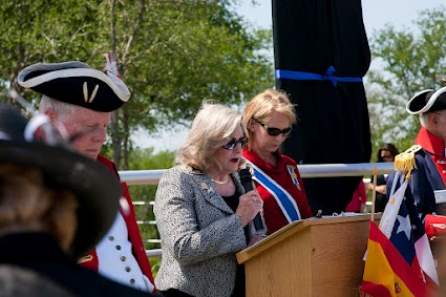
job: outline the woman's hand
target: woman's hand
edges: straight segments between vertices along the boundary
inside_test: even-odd
[[[236,215],[238,215],[240,219],[241,223],[243,227],[253,220],[257,213],[261,211],[263,207],[263,201],[260,197],[257,191],[253,190],[244,194],[240,196],[239,204],[236,210]]]
[[[373,191],[375,188],[376,192],[377,192],[384,195],[386,194],[386,187],[385,183],[384,185],[377,185],[375,186],[371,183],[370,182],[367,186],[367,189]]]

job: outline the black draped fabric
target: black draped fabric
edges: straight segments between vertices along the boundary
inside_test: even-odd
[[[273,24],[275,59],[276,69],[325,74],[330,65],[335,67],[335,76],[346,77],[363,77],[367,71],[370,63],[370,52],[362,18],[361,0],[273,0]],[[298,123],[283,148],[285,153],[291,156],[301,164],[369,162],[371,153],[370,132],[367,106],[363,84],[356,82],[352,83],[338,82],[335,87],[330,80],[300,80],[278,79],[276,83],[278,88],[286,91],[297,106]],[[315,211],[322,209],[325,214],[342,211],[351,199],[360,177],[350,177],[346,178],[317,178],[304,180],[311,207]]]

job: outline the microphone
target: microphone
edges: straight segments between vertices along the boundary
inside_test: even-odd
[[[247,193],[248,192],[254,190],[254,188],[252,180],[251,168],[250,167],[246,165],[245,167],[239,170],[239,175],[241,183]],[[266,234],[266,228],[262,217],[260,213],[257,213],[253,220],[253,225],[256,232],[256,234],[260,234],[262,235]]]

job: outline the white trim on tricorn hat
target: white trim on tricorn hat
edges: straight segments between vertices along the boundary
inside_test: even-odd
[[[71,62],[53,63],[39,63],[31,65],[23,69],[18,75],[17,81],[20,86],[31,89],[54,99],[98,111],[108,112],[116,109],[129,100],[131,94],[124,82],[118,77],[112,73],[108,72],[106,74],[90,67],[86,64],[78,61],[69,61]]]
[[[420,92],[416,94],[407,102],[406,107],[406,111],[410,114],[421,114],[441,110],[446,110],[446,87],[442,87],[436,91],[432,89],[427,89]]]
[[[432,105],[434,101],[428,100],[426,100],[426,96],[429,94],[433,93],[435,91],[432,89],[426,89],[417,93],[411,98],[409,100],[406,105],[406,111],[410,114],[417,114],[422,113],[429,109]]]

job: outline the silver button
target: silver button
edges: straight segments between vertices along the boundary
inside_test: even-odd
[[[126,257],[124,256],[120,256],[120,260],[123,262],[126,261]]]

